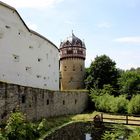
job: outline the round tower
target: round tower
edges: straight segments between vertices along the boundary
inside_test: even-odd
[[[84,82],[85,68],[85,64],[86,50],[84,42],[82,41],[72,33],[72,36],[69,37],[60,44],[60,69],[61,77],[60,81],[61,85],[61,90],[65,90],[80,89],[84,88]]]

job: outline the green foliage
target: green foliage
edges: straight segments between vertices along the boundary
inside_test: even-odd
[[[116,63],[109,58],[109,57],[105,55],[100,55],[102,56],[97,56],[93,62],[91,63],[90,68],[87,69],[86,77],[85,82],[86,88],[89,89],[95,87],[101,89],[102,89],[105,84],[109,84],[114,87],[116,87],[118,75],[118,72],[116,68]]]
[[[26,129],[24,121],[25,122],[24,116],[20,113],[18,112],[14,113],[12,113],[9,118],[7,122],[7,124],[5,128],[5,135],[8,139],[12,140],[16,140],[19,139],[24,140],[26,137]]]
[[[3,135],[1,132],[1,129],[0,131],[0,140],[7,140]]]
[[[107,131],[105,131],[105,133],[103,135],[102,140],[112,140],[121,139],[125,139],[127,137],[126,128],[124,125],[118,124],[119,125],[114,125],[112,129]]]
[[[139,114],[140,112],[140,95],[137,95],[133,96],[128,105],[128,113],[133,114]]]
[[[125,94],[131,95],[132,96],[134,94],[140,93],[140,73],[139,73],[135,71],[128,71],[124,72],[118,80],[118,81],[120,88],[120,93]]]
[[[12,112],[8,120],[7,121],[5,128],[1,129],[0,132],[0,140],[23,140],[27,139],[28,140],[32,140],[37,138],[41,136],[46,130],[46,120],[44,119],[38,124],[26,122],[25,119],[24,115],[20,112],[14,112],[13,114]]]
[[[127,111],[127,109],[128,101],[124,95],[123,95],[116,97],[112,96],[114,95],[109,95],[112,93],[112,89],[108,91],[105,87],[105,89],[95,89],[93,90],[92,88],[90,96],[92,101],[95,103],[95,108],[99,111],[114,113],[126,113]]]
[[[140,140],[140,128],[135,128],[137,129],[133,130],[133,133],[129,136],[128,140]]]

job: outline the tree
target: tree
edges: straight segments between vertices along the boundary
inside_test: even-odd
[[[87,69],[88,71],[86,75],[85,84],[87,89],[89,89],[93,87],[95,87],[101,89],[102,89],[104,85],[110,84],[113,88],[117,86],[117,80],[119,73],[116,67],[116,63],[107,56],[105,55],[100,55],[102,56],[97,56],[93,62],[91,64],[89,69]]]
[[[120,93],[123,94],[127,94],[131,96],[134,94],[140,93],[140,73],[136,72],[138,71],[133,71],[132,70],[124,72],[118,80],[119,85],[120,89]]]

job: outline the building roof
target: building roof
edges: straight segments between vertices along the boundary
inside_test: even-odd
[[[34,34],[47,41],[51,44],[56,48],[59,50],[55,44],[50,41],[50,40],[36,32],[28,28],[28,26],[27,26],[22,18],[18,12],[15,8],[1,1],[0,0],[0,5],[1,5],[11,10],[15,11],[24,25],[27,30],[31,33]]]
[[[74,35],[74,33],[72,33],[72,34],[69,38],[68,36],[67,39],[65,39],[62,43],[61,41],[60,48],[69,47],[80,47],[85,48],[85,43],[80,39]]]

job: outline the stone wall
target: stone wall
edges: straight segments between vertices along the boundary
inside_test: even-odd
[[[21,110],[20,111],[24,112],[26,115],[27,120],[38,120],[44,117],[56,116],[68,114],[72,114],[81,113],[87,106],[88,96],[88,92],[86,91],[51,91],[44,89],[34,88],[21,86],[19,85],[11,84],[0,82],[0,123],[4,120],[9,116],[10,112],[14,111],[17,107]]]

